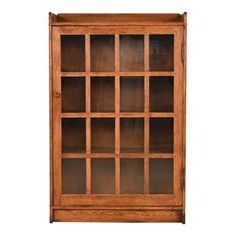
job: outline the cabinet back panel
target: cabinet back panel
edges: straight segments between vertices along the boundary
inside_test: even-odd
[[[143,71],[144,69],[144,36],[142,35],[121,35],[120,38],[120,65],[121,71]]]
[[[74,72],[85,71],[85,36],[69,35],[65,35],[61,36],[61,71],[66,72]]]
[[[96,72],[107,72],[114,71],[115,58],[114,55],[114,36],[112,35],[95,35],[97,36],[92,35],[91,38],[91,71]]]

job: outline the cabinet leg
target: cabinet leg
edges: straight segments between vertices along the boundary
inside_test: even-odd
[[[51,206],[50,209],[50,220],[49,218],[50,223],[53,223],[53,210]]]
[[[185,212],[182,212],[182,224],[185,224]]]

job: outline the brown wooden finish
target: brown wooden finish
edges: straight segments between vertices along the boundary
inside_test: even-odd
[[[51,25],[184,25],[182,18],[180,14],[59,14],[54,16],[52,22],[51,20]]]
[[[185,223],[185,168],[186,122],[186,57],[187,13],[182,14],[57,14],[49,13],[49,24],[50,112],[50,222],[56,221],[93,222],[180,222]]]
[[[182,103],[183,111],[183,124],[182,128],[183,132],[183,144],[182,146],[183,150],[182,157],[183,155],[182,162],[182,187],[183,204],[182,217],[182,223],[185,224],[185,213],[186,203],[185,196],[186,186],[185,182],[186,168],[186,82],[187,62],[187,12],[185,12],[182,16],[182,21],[184,22],[183,31],[183,41],[182,43],[184,51],[183,60],[184,58],[183,65],[183,99]]]
[[[83,221],[92,222],[148,222],[181,222],[181,211],[166,211],[168,210],[163,211],[153,210],[154,211],[148,210],[99,210],[54,210],[54,221],[71,222],[85,222]]]

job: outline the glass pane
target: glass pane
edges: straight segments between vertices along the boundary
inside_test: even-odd
[[[62,112],[85,112],[85,78],[81,77],[82,78],[76,78],[72,77],[74,78],[62,78]]]
[[[173,77],[150,77],[150,111],[153,112],[173,112],[174,94],[174,81]]]
[[[120,119],[121,133],[121,141],[120,148],[122,153],[139,153],[144,151],[144,119],[142,118],[122,118]]]
[[[144,77],[121,77],[121,85],[120,104],[121,102],[120,107],[121,112],[143,112],[144,110]]]
[[[100,153],[114,153],[115,143],[115,119],[113,118],[92,118],[91,121],[91,148],[93,153],[97,152]]]
[[[173,193],[173,160],[171,159],[150,159],[149,162],[149,184],[150,184],[149,188],[149,192],[152,194],[169,194]]]
[[[115,192],[115,162],[114,158],[92,158],[91,161],[91,190],[92,194],[111,194]]]
[[[144,193],[144,159],[139,159],[124,158],[120,159],[120,183],[121,193],[126,194],[137,194]]]
[[[83,118],[77,118],[79,119],[73,118],[65,118],[63,119],[62,120],[62,152],[64,153],[73,152],[77,153],[81,153],[85,152],[85,119]]]
[[[150,121],[150,152],[153,153],[157,152],[162,153],[173,153],[173,118],[151,118]]]
[[[150,59],[150,71],[173,71],[174,67],[174,35],[150,35],[150,45],[149,49]]]
[[[91,80],[91,111],[94,112],[114,112],[115,110],[115,86],[114,77],[92,77]]]
[[[85,159],[63,159],[62,162],[62,193],[65,194],[82,194],[86,192],[86,176]]]
[[[144,36],[142,35],[121,35],[120,38],[120,67],[121,71],[143,71],[144,69]]]
[[[114,65],[115,61],[114,54],[114,36],[112,35],[92,35],[91,38],[91,71],[97,72],[114,71]]]
[[[83,35],[65,35],[61,36],[61,70],[64,72],[68,72],[85,71],[85,36]]]

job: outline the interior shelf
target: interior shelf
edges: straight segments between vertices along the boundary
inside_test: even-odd
[[[91,193],[94,194],[111,194],[115,192],[115,159],[113,158],[93,158],[91,161]]]
[[[150,111],[153,112],[173,112],[174,110],[174,77],[170,76],[164,76],[160,77],[150,77]]]
[[[83,35],[62,35],[61,38],[61,71],[66,72],[76,72],[85,71],[85,36]]]
[[[95,72],[104,71],[114,71],[115,58],[114,51],[114,35],[91,35],[91,71]]]
[[[173,159],[150,159],[149,162],[149,193],[154,194],[169,194],[173,193],[173,180],[174,176],[173,175],[174,171],[173,166]]]
[[[63,118],[62,121],[62,152],[65,153],[84,153],[85,151],[85,132],[85,118]]]
[[[115,119],[113,118],[92,118],[91,121],[91,152],[94,153],[114,153],[115,149]]]
[[[114,77],[92,77],[91,80],[91,111],[94,112],[114,112],[115,110],[115,82]]]
[[[140,153],[144,152],[144,119],[142,118],[121,118],[120,121],[120,152],[123,153],[136,153],[134,152]]]
[[[144,192],[144,159],[135,159],[122,158],[120,161],[120,190],[122,194],[143,194]]]
[[[142,35],[121,35],[120,38],[120,70],[123,71],[143,71],[144,69],[144,36]]]
[[[123,112],[144,112],[144,77],[138,76],[134,77],[121,77],[120,84],[121,91],[120,92],[120,111]]]
[[[150,145],[149,149],[150,153],[173,153],[174,138],[172,137],[174,136],[173,129],[173,118],[150,118],[150,136],[149,134],[150,140]]]
[[[63,159],[62,162],[62,193],[65,194],[82,194],[86,193],[86,174],[85,159]]]
[[[68,77],[66,78],[62,78],[62,112],[85,112],[85,78],[83,77]]]
[[[174,35],[150,35],[149,40],[149,63],[150,71],[173,71],[174,69]]]

